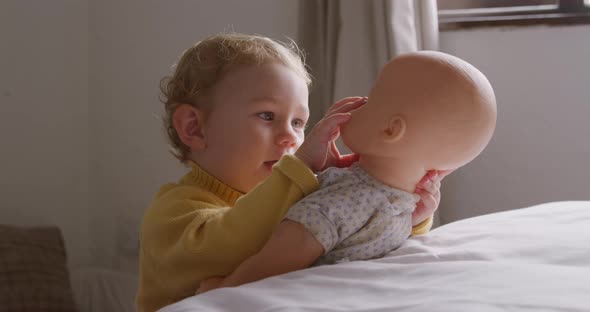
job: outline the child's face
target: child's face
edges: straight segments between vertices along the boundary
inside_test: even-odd
[[[285,154],[293,154],[304,140],[304,128],[309,116],[308,101],[308,90],[305,81],[292,70],[278,63],[273,63],[260,66],[243,66],[232,70],[214,87],[212,109],[203,128],[207,147],[201,152],[202,160],[201,164],[211,174],[232,187],[243,192],[248,192],[257,184],[270,175],[272,165]]]

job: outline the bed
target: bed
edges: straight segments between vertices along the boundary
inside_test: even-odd
[[[590,311],[590,201],[550,202],[531,207],[476,217],[455,222],[436,228],[427,235],[411,238],[399,248],[381,259],[341,263],[334,265],[316,267],[266,279],[239,287],[219,289],[181,301],[159,310],[163,312],[203,311],[402,311]]]
[[[60,312],[130,312],[135,311],[134,300],[138,282],[137,274],[122,272],[104,268],[85,267],[71,268],[67,266],[67,253],[63,237],[60,228],[54,225],[30,226],[21,226],[0,224],[0,311],[5,312],[29,311]]]

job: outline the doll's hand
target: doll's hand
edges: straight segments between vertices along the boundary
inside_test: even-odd
[[[222,283],[224,279],[224,277],[215,276],[206,279],[201,282],[199,287],[197,291],[196,290],[196,295],[215,289],[220,288]]]
[[[441,180],[455,170],[450,170],[440,171],[432,170],[427,172],[427,173],[416,186],[415,193],[420,196],[420,200],[417,205],[412,215],[412,225],[414,226],[422,222],[434,214],[434,213],[438,208],[440,201],[441,194],[440,193]]]
[[[362,97],[349,97],[341,100],[332,105],[326,114],[314,127],[296,152],[295,155],[305,163],[314,172],[318,172],[324,170],[327,166],[346,167],[358,160],[358,155],[352,154],[341,156],[334,142],[340,134],[339,127],[350,119],[350,112],[366,103],[366,98]]]

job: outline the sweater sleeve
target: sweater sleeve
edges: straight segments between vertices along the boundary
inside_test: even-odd
[[[200,207],[175,207],[177,211],[186,209],[187,213],[169,221],[170,231],[157,231],[173,235],[162,246],[160,255],[171,260],[177,258],[184,259],[191,258],[197,263],[205,263],[226,262],[225,267],[232,269],[245,259],[258,251],[264,244],[292,205],[318,188],[318,182],[314,174],[304,163],[294,156],[288,155],[282,157],[274,167],[271,175],[251,191],[238,199],[233,207],[220,207],[197,201],[183,201],[180,206],[188,204]]]
[[[433,216],[429,216],[429,217],[420,223],[416,225],[412,228],[412,236],[425,234],[429,232],[433,224]]]

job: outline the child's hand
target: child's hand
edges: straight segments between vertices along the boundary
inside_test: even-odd
[[[220,287],[224,279],[224,277],[215,276],[206,279],[201,282],[199,287],[197,291],[196,290],[196,295],[215,289]]]
[[[420,196],[420,200],[417,205],[412,215],[412,225],[414,226],[422,222],[432,215],[438,208],[440,201],[441,194],[440,193],[441,180],[455,170],[450,170],[440,171],[432,170],[427,172],[427,173],[416,186],[415,193]]]
[[[351,115],[350,112],[366,103],[366,98],[362,97],[349,97],[341,100],[332,105],[324,117],[316,124],[297,151],[295,155],[304,162],[311,168],[313,172],[318,172],[324,170],[327,166],[346,167],[358,160],[358,155],[353,154],[345,155],[340,155],[335,143],[340,133],[340,126],[349,120]]]

